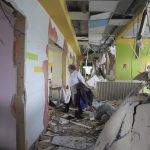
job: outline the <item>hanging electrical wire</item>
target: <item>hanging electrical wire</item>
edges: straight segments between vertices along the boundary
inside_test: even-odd
[[[131,63],[131,79],[133,79],[133,64],[134,52],[132,52]],[[135,26],[133,21],[133,37],[135,34]],[[134,43],[133,46],[135,50],[136,44],[136,39],[134,39]]]
[[[11,22],[11,21],[7,15],[3,7],[1,1],[0,3],[0,7],[4,15],[8,22],[10,26],[13,30],[18,32],[22,35],[25,35],[25,33],[24,33],[18,29],[16,29],[12,23]]]

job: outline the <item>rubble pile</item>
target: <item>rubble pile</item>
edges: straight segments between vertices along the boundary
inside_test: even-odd
[[[35,143],[34,150],[93,150],[97,139],[99,135],[103,129],[105,123],[109,118],[106,119],[105,122],[101,122],[101,117],[97,118],[96,117],[99,113],[103,116],[102,111],[99,109],[103,107],[104,114],[106,115],[108,111],[109,117],[110,117],[113,112],[114,112],[116,108],[112,106],[115,105],[117,108],[118,106],[116,106],[117,102],[119,106],[119,103],[120,102],[114,101],[108,103],[102,102],[97,103],[99,102],[94,103],[93,107],[95,108],[95,112],[93,112],[89,109],[84,110],[82,115],[84,119],[78,119],[74,117],[75,112],[75,108],[70,108],[69,113],[65,114],[67,113],[62,112],[62,108],[60,107],[49,107],[49,113],[50,119],[48,127],[40,136],[37,142]]]

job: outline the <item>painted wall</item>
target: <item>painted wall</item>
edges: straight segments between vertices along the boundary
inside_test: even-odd
[[[16,92],[16,68],[13,62],[13,50],[14,36],[14,32],[4,15],[0,8],[0,149],[3,150],[16,150],[16,122],[14,114],[13,103],[15,101],[12,101],[14,96]],[[3,4],[4,9],[7,13],[8,16],[12,23],[13,25],[14,23],[14,18],[11,14],[11,10],[10,12]]]
[[[134,78],[140,72],[146,71],[145,70],[145,69],[147,62],[150,62],[150,40],[148,39],[146,39],[142,40],[143,44],[144,44],[144,48],[140,50],[140,61],[133,56],[134,39],[121,39],[117,41],[116,48],[117,48],[116,55],[116,80],[130,80]]]
[[[62,48],[63,48],[64,42],[65,41],[63,36],[55,24],[37,0],[8,0],[9,2],[26,17],[26,21],[25,42],[26,60],[25,61],[25,79],[26,101],[25,111],[26,133],[26,138],[27,148],[29,148],[38,137],[44,128],[46,128],[48,121],[48,56],[47,58],[48,52],[47,53],[48,49],[47,47],[48,41],[50,39],[57,44]]]

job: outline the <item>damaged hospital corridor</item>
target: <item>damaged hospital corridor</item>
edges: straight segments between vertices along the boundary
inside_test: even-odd
[[[0,0],[0,150],[150,150],[150,46],[150,0]]]

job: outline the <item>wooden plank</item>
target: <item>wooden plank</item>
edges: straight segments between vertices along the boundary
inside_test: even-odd
[[[19,36],[18,41],[18,43],[17,43],[19,47],[18,49],[17,62],[17,92],[16,113],[16,136],[17,146],[17,150],[24,150],[26,149],[25,136],[25,129],[24,112],[24,100],[25,102],[24,95],[24,71],[25,53],[25,45],[24,47],[25,40],[25,36],[24,31],[25,33],[25,20],[24,16],[22,16],[18,11],[16,14],[16,19],[15,28],[20,31],[19,32],[17,31],[16,30],[15,35]]]

